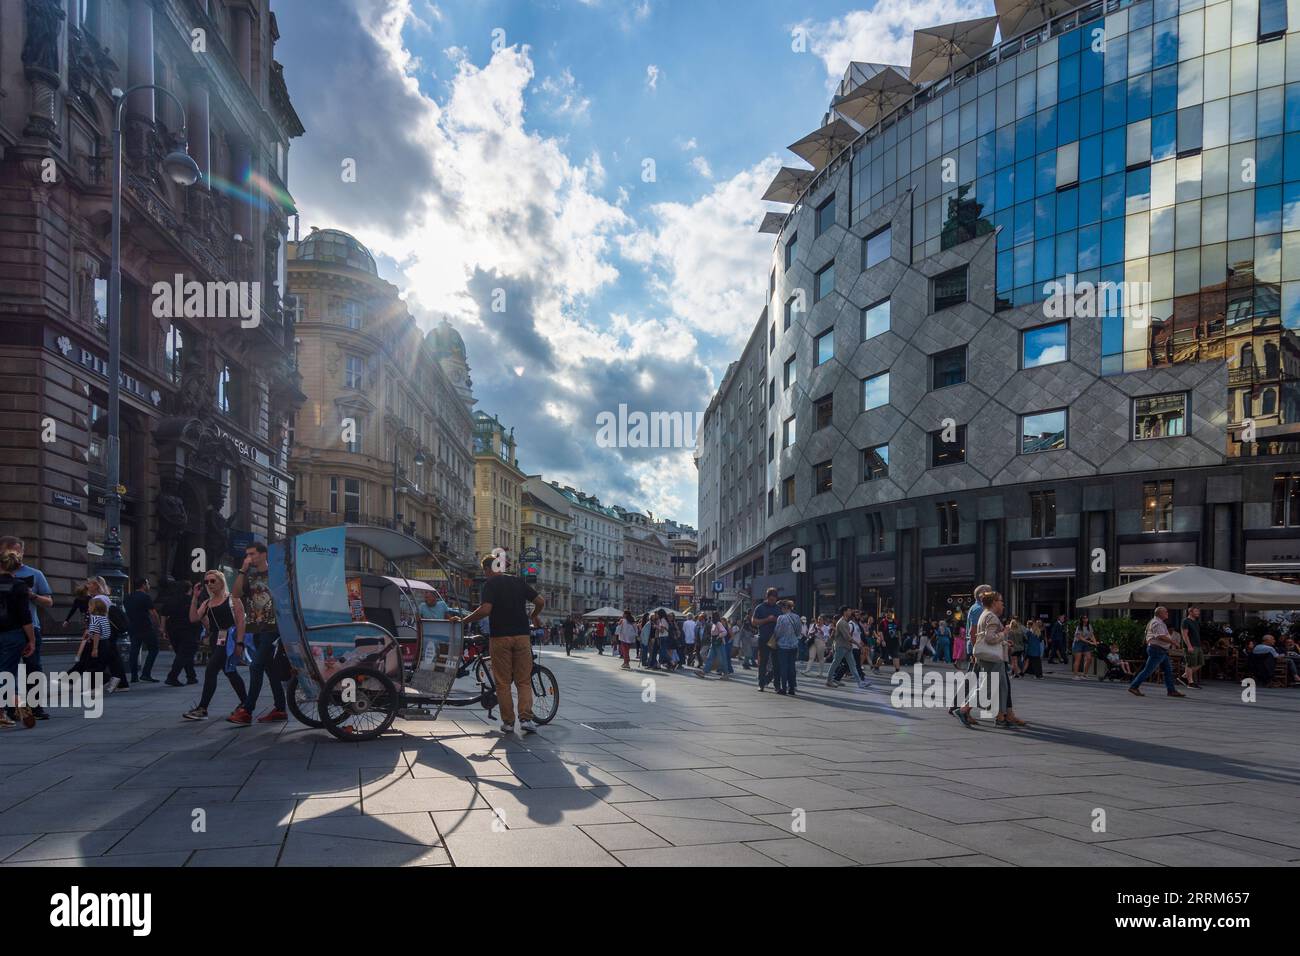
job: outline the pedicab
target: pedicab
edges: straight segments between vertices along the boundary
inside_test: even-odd
[[[467,638],[460,621],[423,619],[413,593],[430,585],[404,578],[394,562],[419,558],[439,564],[438,557],[413,538],[388,528],[363,525],[342,525],[305,532],[268,546],[268,585],[275,603],[281,643],[292,672],[285,692],[290,711],[298,721],[347,741],[370,740],[386,732],[404,711],[432,711],[435,720],[443,708],[481,704],[490,714],[497,704],[497,690],[487,656],[486,639]],[[550,723],[558,710],[559,688],[551,671],[537,663],[535,651],[532,681],[535,720],[540,724]],[[391,575],[347,572],[344,561],[349,546],[363,546],[385,559]],[[469,677],[472,681],[457,688],[457,680]]]

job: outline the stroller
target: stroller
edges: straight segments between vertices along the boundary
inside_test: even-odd
[[[1127,682],[1133,678],[1129,675],[1127,675],[1119,664],[1112,663],[1104,658],[1102,659],[1106,667],[1105,672],[1098,678],[1100,682],[1105,682],[1113,680],[1121,680]]]

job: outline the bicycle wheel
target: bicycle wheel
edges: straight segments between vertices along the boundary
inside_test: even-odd
[[[555,716],[558,711],[559,701],[558,685],[551,671],[544,666],[534,665],[531,680],[534,698],[533,713],[536,722],[543,725],[549,723]]]
[[[356,667],[342,670],[331,676],[322,689],[319,705],[320,718],[325,728],[339,740],[354,741],[374,739],[388,729],[396,718],[401,702],[398,692],[392,680],[383,672],[371,667]]]
[[[308,700],[299,693],[300,687],[297,674],[293,674],[285,688],[286,703],[291,714],[301,723],[312,728],[321,729],[325,725],[317,718],[308,715],[317,709],[317,702]]]

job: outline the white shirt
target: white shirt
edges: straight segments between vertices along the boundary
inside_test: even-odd
[[[689,645],[695,643],[696,637],[696,622],[688,618],[682,623],[682,629],[685,643]]]

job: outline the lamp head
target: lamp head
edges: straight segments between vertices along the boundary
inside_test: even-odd
[[[183,149],[177,149],[167,155],[162,162],[163,169],[172,181],[183,186],[191,186],[200,180],[202,175],[200,170],[191,156]]]

